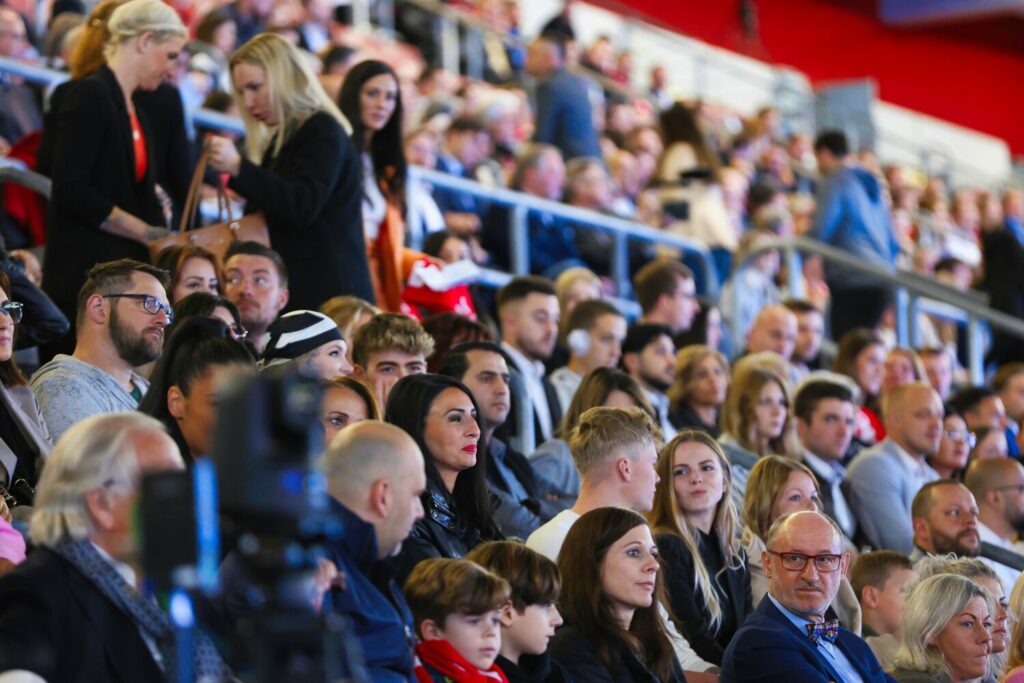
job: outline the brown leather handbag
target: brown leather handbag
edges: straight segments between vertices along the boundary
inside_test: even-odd
[[[149,249],[152,261],[163,250],[171,246],[191,244],[202,247],[213,253],[221,260],[231,243],[238,241],[254,241],[269,247],[270,243],[269,233],[265,218],[262,213],[249,214],[235,219],[232,214],[231,205],[224,186],[219,183],[218,188],[219,220],[227,214],[227,221],[213,224],[198,228],[192,228],[200,201],[200,192],[207,161],[207,153],[204,149],[197,164],[189,189],[178,232],[150,242]]]

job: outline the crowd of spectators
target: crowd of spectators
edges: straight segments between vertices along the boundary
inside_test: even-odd
[[[332,512],[345,529],[308,577],[310,611],[343,615],[372,680],[439,681],[1016,681],[1024,679],[1024,464],[1024,368],[1017,343],[994,336],[986,385],[972,386],[963,372],[962,329],[922,317],[921,349],[893,345],[891,291],[857,269],[803,263],[804,298],[786,297],[778,252],[755,252],[770,238],[807,234],[884,270],[911,269],[959,289],[985,287],[994,305],[1017,315],[1024,250],[1020,192],[956,189],[852,149],[839,131],[790,132],[771,106],[745,121],[708,103],[676,101],[663,71],[652,72],[649,96],[635,97],[631,58],[605,38],[577,47],[568,8],[521,48],[482,37],[486,80],[462,79],[430,65],[435,48],[408,7],[399,8],[401,43],[359,33],[326,3],[241,0],[225,5],[107,0],[90,9],[58,1],[48,17],[32,6],[0,6],[0,53],[70,67],[72,80],[41,99],[25,84],[6,78],[0,108],[3,152],[31,157],[54,180],[43,232],[7,212],[0,310],[0,681],[169,680],[179,662],[170,617],[149,592],[132,523],[142,473],[189,469],[216,454],[212,438],[225,385],[270,370],[300,372],[320,382],[324,452],[319,462]],[[686,236],[707,244],[726,286],[720,303],[698,295],[707,285],[678,251],[629,242],[630,292],[614,290],[611,240],[544,209],[527,212],[529,270],[493,292],[472,282],[432,289],[430,273],[465,262],[510,269],[509,207],[409,178],[410,163]],[[235,241],[220,255],[196,246],[171,247],[149,259],[146,246],[181,216],[193,153],[203,149],[215,182],[264,218],[271,242]],[[237,652],[203,626],[191,664],[200,680],[231,680]],[[185,115],[201,103],[240,115],[246,136],[191,131]],[[518,36],[515,2],[483,0],[460,7],[506,35]],[[39,346],[39,366],[26,375],[15,360],[15,327],[24,346]],[[228,556],[222,572],[226,597],[246,591]],[[245,617],[227,597],[216,626]],[[46,232],[43,266],[23,247]],[[641,312],[635,320],[614,302],[629,293]]]

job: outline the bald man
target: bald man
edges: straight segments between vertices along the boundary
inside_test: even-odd
[[[747,353],[756,353],[764,351],[773,351],[788,360],[792,357],[798,329],[798,323],[796,315],[786,307],[780,304],[766,307],[760,311],[748,333],[747,340]]]
[[[1024,467],[1015,458],[977,459],[968,467],[964,482],[975,498],[979,511],[978,529],[981,541],[1019,554],[1024,553],[1024,547],[1012,540],[1024,531]],[[1021,572],[986,558],[987,563],[996,571],[1008,595]]]
[[[846,481],[849,503],[868,542],[876,549],[891,549],[908,556],[914,549],[911,507],[915,496],[926,483],[939,479],[939,474],[927,464],[926,457],[937,452],[942,433],[943,405],[937,393],[927,382],[912,382],[895,387],[887,396],[883,410],[888,438],[854,458],[847,472]]]
[[[321,461],[333,512],[344,525],[344,535],[328,547],[328,558],[343,576],[324,598],[323,609],[335,611],[344,617],[351,632],[359,639],[371,681],[413,681],[413,652],[408,634],[413,632],[412,616],[384,560],[397,554],[415,522],[423,516],[421,497],[426,487],[424,460],[419,448],[406,432],[390,424],[373,421],[363,421],[346,427],[334,437]]]

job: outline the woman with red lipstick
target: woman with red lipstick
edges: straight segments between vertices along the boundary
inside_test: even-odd
[[[987,591],[972,580],[952,574],[938,574],[911,584],[906,599],[898,649],[895,656],[895,668],[890,675],[901,683],[965,683],[982,679],[987,674],[992,642],[992,603]]]
[[[349,123],[331,100],[297,48],[276,34],[263,32],[235,51],[230,60],[232,83],[246,129],[247,158],[241,157],[232,140],[217,135],[206,140],[211,169],[231,175],[227,185],[247,200],[246,212],[263,211],[273,248],[282,256],[288,271],[289,308],[314,310],[333,296],[347,294],[374,300],[360,219],[362,190],[358,157],[349,136]]]
[[[397,75],[389,65],[377,60],[366,60],[356,65],[347,73],[339,95],[339,107],[353,126],[352,140],[362,159],[363,196],[362,205],[363,230],[378,305],[386,310],[398,311],[401,303],[401,293],[415,263],[423,254],[404,248],[405,236],[404,215],[406,170],[407,166],[402,139],[403,108]]]
[[[458,380],[434,374],[418,374],[404,377],[395,384],[388,398],[384,419],[408,432],[418,444],[424,457],[428,488],[422,494],[424,517],[416,523],[399,556],[398,577],[403,580],[421,560],[436,557],[461,558],[479,543],[503,538],[493,522],[492,506],[485,480],[486,456],[480,437],[479,412],[471,392]]]
[[[646,521],[639,513],[622,508],[600,508],[582,515],[568,532],[558,557],[560,574],[567,579],[562,587],[560,607],[566,624],[557,631],[550,645],[551,656],[563,666],[574,680],[590,683],[678,683],[685,680],[659,614],[658,603],[662,596],[658,550]]]
[[[19,503],[12,511],[16,520],[26,518],[24,513],[31,510],[32,500],[18,493],[26,489],[12,486],[23,479],[29,486],[34,487],[42,467],[53,446],[50,435],[37,402],[24,375],[13,358],[15,327],[22,317],[21,304],[8,299],[11,287],[7,274],[0,270],[0,487],[14,491]]]
[[[741,525],[731,495],[731,478],[728,460],[715,440],[707,432],[686,428],[662,449],[657,466],[659,481],[652,510],[648,516],[666,571],[666,586],[673,614],[683,623],[689,642],[701,658],[720,666],[725,649],[747,615],[753,610],[749,568],[746,555],[738,543],[737,531]]]

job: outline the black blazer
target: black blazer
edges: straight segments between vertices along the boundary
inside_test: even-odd
[[[983,287],[989,296],[989,305],[993,308],[1018,318],[1024,317],[1024,248],[1009,229],[1003,227],[998,229],[982,232],[982,247],[985,272]],[[993,345],[985,362],[1000,364],[1017,361],[1024,361],[1024,349],[1016,337],[993,329]]]
[[[276,156],[272,156],[273,142],[259,166],[247,160],[243,161],[238,175],[230,181],[229,186],[248,200],[247,211],[263,211],[267,220],[272,246],[283,258],[289,273],[289,309],[316,309],[326,300],[337,295],[354,295],[374,303],[362,218],[362,186],[360,161],[352,142],[339,122],[324,111],[310,117],[295,131]]]
[[[137,108],[137,115],[146,140],[148,164],[147,172],[140,182],[135,182],[135,162],[129,117],[123,92],[109,68],[103,66],[94,74],[75,82],[62,98],[55,122],[52,173],[52,196],[49,204],[47,245],[42,288],[70,320],[74,320],[76,297],[88,270],[97,263],[126,257],[149,262],[148,248],[143,244],[102,231],[99,226],[116,206],[152,225],[163,225],[164,218],[154,190],[155,149],[153,131],[145,111]]]
[[[611,653],[612,660],[616,665],[616,671],[609,670],[598,656],[596,651],[592,645],[579,630],[567,624],[558,629],[550,644],[548,652],[553,659],[561,665],[574,681],[593,683],[660,683],[659,679],[632,653],[624,647],[614,648]],[[676,661],[674,674],[670,683],[686,682],[685,676]]]
[[[715,633],[710,630],[702,593],[695,590],[695,568],[693,560],[682,539],[671,533],[656,534],[656,542],[666,569],[664,574],[669,600],[674,616],[682,622],[687,640],[702,659],[717,665],[721,665],[723,655],[733,633]],[[753,610],[749,565],[744,557],[742,568],[725,570],[723,586],[728,593],[735,618],[736,630],[741,626],[746,618]]]
[[[34,672],[50,683],[76,683],[80,681],[133,683],[165,680],[134,622],[118,608],[72,565],[48,548],[38,548],[16,570],[0,579],[0,671],[22,669]]]

